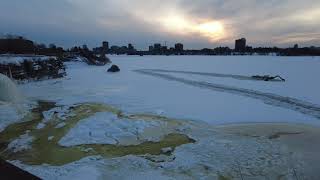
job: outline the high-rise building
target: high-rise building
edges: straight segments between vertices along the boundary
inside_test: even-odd
[[[157,43],[155,44],[154,45],[154,51],[159,51],[160,53],[161,49],[161,44]]]
[[[245,51],[246,47],[246,39],[244,38],[242,38],[235,41],[235,51]]]
[[[180,52],[184,50],[184,48],[183,44],[179,43],[178,43],[176,44],[175,45],[175,51],[176,51]]]

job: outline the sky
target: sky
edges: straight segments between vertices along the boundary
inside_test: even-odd
[[[172,46],[177,42],[183,43],[186,48],[213,48],[219,46],[228,46],[233,48],[235,39],[245,37],[250,46],[274,46],[285,47],[292,46],[297,43],[301,46],[320,46],[320,0],[314,0],[187,0],[0,0],[0,35],[10,34],[21,35],[40,43],[54,43],[60,46],[67,47],[78,46],[86,44],[90,47],[100,46],[101,42],[106,40],[112,45],[125,45],[131,42],[137,49],[145,49],[153,43],[160,43]]]

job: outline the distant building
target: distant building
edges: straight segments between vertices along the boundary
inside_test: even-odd
[[[157,43],[155,44],[154,45],[153,50],[159,52],[161,51],[161,44]]]
[[[149,52],[151,52],[155,49],[154,48],[153,46],[149,46]]]
[[[134,51],[134,46],[132,44],[128,44],[128,49],[132,51],[133,49]]]
[[[136,54],[136,50],[132,44],[130,43],[129,42],[127,49],[128,48],[127,50],[127,54],[131,55]]]
[[[235,41],[235,51],[242,52],[240,51],[245,51],[246,49],[246,39],[244,38],[242,38]]]
[[[112,46],[111,47],[110,49],[112,53],[116,53],[120,48],[119,46],[114,46],[116,45]]]
[[[109,42],[105,41],[103,41],[102,44],[102,49],[105,53],[106,52],[109,50]]]
[[[161,46],[161,51],[164,52],[168,50],[168,47],[166,46]]]
[[[180,52],[181,52],[185,49],[184,48],[183,44],[179,43],[175,44],[175,49],[174,47],[175,51]]]

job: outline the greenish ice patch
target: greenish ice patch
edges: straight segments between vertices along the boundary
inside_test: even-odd
[[[66,125],[60,128],[54,128],[63,121],[55,115],[51,119],[44,128],[40,129],[35,128],[43,119],[43,112],[58,106],[53,102],[40,101],[36,107],[19,123],[13,124],[0,133],[0,157],[6,160],[19,160],[26,164],[35,165],[45,164],[56,165],[62,165],[79,160],[84,157],[98,155],[105,157],[119,157],[127,155],[142,155],[146,154],[157,155],[161,154],[161,149],[168,147],[176,148],[176,147],[181,145],[195,142],[194,140],[183,134],[177,133],[172,133],[165,136],[158,142],[144,142],[140,144],[127,146],[121,145],[97,144],[81,145],[69,147],[63,147],[58,144],[59,140],[64,136],[81,120],[89,117],[99,112],[110,112],[116,114],[119,118],[125,118],[133,120],[140,119],[159,120],[179,124],[177,121],[162,117],[150,115],[131,115],[125,116],[120,110],[108,105],[90,103],[92,104],[80,104],[73,107],[69,108],[70,112],[68,112],[74,116],[67,117],[64,121]],[[27,132],[28,130],[30,136],[35,137],[31,144],[32,148],[23,151],[15,152],[7,148],[9,143]],[[54,138],[48,141],[48,137],[52,137]]]

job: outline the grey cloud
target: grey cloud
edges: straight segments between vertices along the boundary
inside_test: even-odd
[[[267,0],[203,0],[199,1],[189,0],[120,0],[30,0],[2,0],[0,4],[0,33],[13,33],[25,35],[40,42],[53,42],[59,45],[70,46],[74,44],[80,45],[85,42],[91,46],[96,46],[103,40],[108,40],[113,44],[124,44],[131,42],[141,48],[145,48],[148,44],[167,41],[170,45],[179,40],[191,48],[213,47],[219,45],[226,45],[233,46],[234,38],[245,36],[252,45],[276,45],[287,46],[293,43],[300,43],[304,45],[320,45],[319,35],[320,31],[320,14],[316,12],[320,10],[320,0],[314,0]],[[164,31],[156,21],[156,17],[163,16],[175,11],[186,14],[190,17],[215,20],[223,22],[228,33],[226,37],[216,42],[210,41],[204,37],[195,35],[185,36],[176,35]]]

